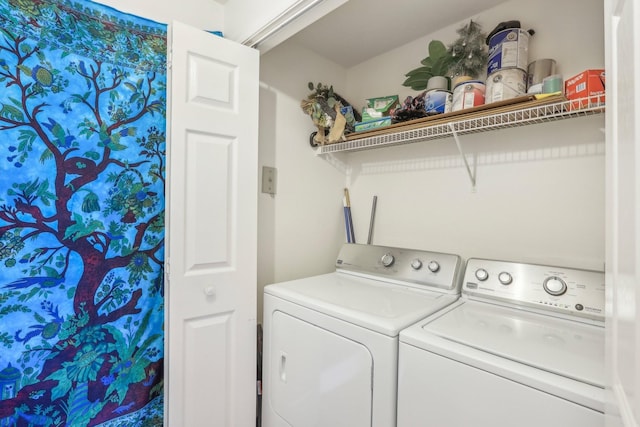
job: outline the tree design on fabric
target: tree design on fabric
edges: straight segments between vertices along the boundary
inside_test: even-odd
[[[0,229],[0,357],[0,388],[0,422],[15,423],[2,425],[85,426],[98,424],[139,409],[162,392],[163,323],[162,272],[164,242],[165,112],[165,77],[163,73],[82,56],[24,36],[18,29],[36,26],[41,14],[76,27],[79,34],[96,27],[96,21],[52,1],[49,8],[15,0],[13,22],[0,22],[0,88]],[[123,36],[102,24],[103,34],[86,32],[106,45],[116,41],[103,39]],[[74,33],[50,27],[62,37]],[[147,418],[146,425],[157,425]],[[89,23],[81,28],[82,19]]]

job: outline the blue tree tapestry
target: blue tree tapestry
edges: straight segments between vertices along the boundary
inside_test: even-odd
[[[164,340],[163,291],[166,59],[166,27],[92,2],[60,0],[0,0],[0,426],[162,426]]]

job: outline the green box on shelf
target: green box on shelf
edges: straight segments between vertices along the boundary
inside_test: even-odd
[[[392,109],[399,105],[399,99],[398,95],[393,95],[391,96],[380,97],[367,99],[367,104],[365,108],[369,108],[373,109],[377,112],[382,113],[382,116],[389,116]]]
[[[391,117],[384,117],[368,121],[359,122],[355,124],[355,131],[357,132],[362,131],[366,131],[375,129],[390,125],[391,125]]]

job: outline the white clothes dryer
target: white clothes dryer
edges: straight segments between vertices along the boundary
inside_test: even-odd
[[[398,427],[435,426],[458,427],[604,427],[604,309],[605,301],[604,274],[600,272],[481,259],[469,259],[462,283],[462,296],[458,301],[436,314],[403,331],[400,335],[398,409]]]
[[[267,427],[394,427],[396,422],[398,334],[401,330],[459,299],[461,259],[456,255],[416,250],[367,245],[344,244],[337,259],[335,272],[266,286],[264,296],[263,387],[262,426]]]

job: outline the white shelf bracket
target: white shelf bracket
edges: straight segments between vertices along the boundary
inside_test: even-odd
[[[316,156],[322,155],[328,163],[332,165],[336,169],[340,172],[346,174],[350,173],[351,168],[348,162],[346,157],[348,153],[341,152],[337,152],[321,154],[321,147],[317,147],[315,152]]]
[[[447,123],[451,131],[452,135],[454,139],[459,152],[463,160],[469,177],[472,184],[472,188],[475,192],[476,182],[476,163],[474,160],[474,167],[473,171],[472,171],[468,161],[464,153],[460,142],[459,137],[456,131],[453,123]]]

